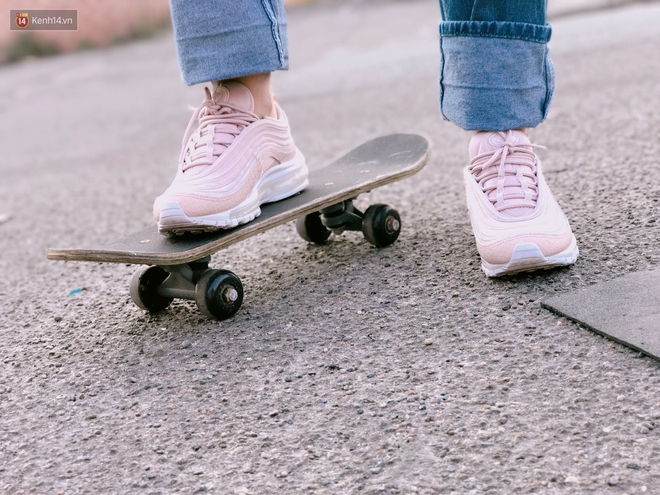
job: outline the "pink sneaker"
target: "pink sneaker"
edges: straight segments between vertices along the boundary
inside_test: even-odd
[[[194,114],[185,133],[178,171],[171,185],[154,203],[154,215],[161,233],[175,233],[207,231],[234,227],[252,220],[261,214],[260,205],[286,198],[304,189],[308,184],[308,170],[303,156],[294,144],[287,119],[283,111],[276,105],[278,118],[259,119],[254,113],[254,101],[249,89],[237,82],[226,82],[215,89],[213,94],[205,87],[206,98]],[[198,118],[200,126],[192,133],[192,127]]]
[[[534,146],[523,131],[510,131],[503,132],[478,132],[473,136],[469,148],[471,163],[464,171],[468,207],[477,247],[482,259],[482,267],[485,273],[491,277],[572,264],[576,261],[579,253],[576,241],[566,218],[547,185],[540,170],[540,164],[533,150]]]

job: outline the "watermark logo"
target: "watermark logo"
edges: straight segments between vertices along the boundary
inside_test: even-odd
[[[15,22],[18,27],[22,29],[27,28],[29,24],[29,13],[27,12],[16,12]]]
[[[10,24],[10,30],[18,30],[37,31],[41,30],[58,31],[76,31],[78,28],[78,10],[10,10],[10,19],[15,19]]]

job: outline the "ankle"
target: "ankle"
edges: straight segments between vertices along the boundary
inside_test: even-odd
[[[277,119],[277,113],[271,86],[271,82],[270,73],[263,73],[239,77],[232,79],[246,86],[252,95],[254,100],[254,113],[261,119],[269,116]]]

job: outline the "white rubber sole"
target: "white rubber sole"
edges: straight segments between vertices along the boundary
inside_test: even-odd
[[[562,252],[549,257],[544,257],[537,245],[533,243],[522,243],[516,246],[508,263],[504,264],[490,264],[482,259],[482,268],[486,275],[490,277],[495,277],[519,273],[544,269],[550,269],[559,266],[564,266],[572,264],[578,259],[579,251],[575,237],[573,236],[571,244],[567,249]]]
[[[308,187],[308,171],[304,157],[300,151],[296,149],[296,154],[292,160],[280,164],[271,168],[262,176],[243,202],[229,210],[210,215],[195,217],[190,217],[185,214],[177,202],[165,203],[161,209],[158,227],[160,233],[169,233],[182,234],[186,232],[211,232],[216,230],[233,228],[239,225],[247,223],[258,217],[261,213],[260,205],[267,203],[278,201],[293,195]]]

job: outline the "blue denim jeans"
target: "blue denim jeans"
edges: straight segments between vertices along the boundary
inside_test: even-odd
[[[440,106],[443,116],[466,130],[504,130],[536,126],[545,119],[554,91],[554,70],[547,45],[551,35],[551,27],[546,22],[546,0],[439,0],[443,19],[440,25]]]
[[[547,46],[552,31],[545,19],[545,0],[439,0],[443,20],[440,25],[441,70],[440,75],[440,106],[443,116],[466,130],[503,130],[536,126],[545,118],[554,90],[554,72]],[[287,23],[282,0],[170,0],[178,55],[183,81],[189,85],[288,68],[288,50]]]
[[[224,80],[251,74],[271,72],[280,69],[288,69],[288,50],[287,25],[283,0],[171,0],[171,10],[179,64],[184,83],[190,85],[217,80]]]

